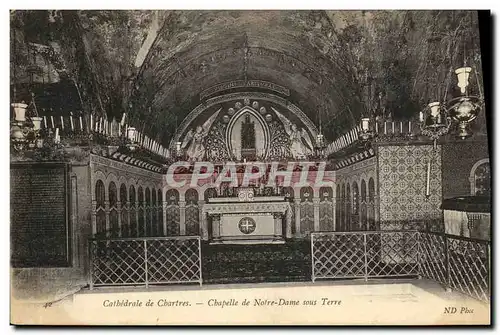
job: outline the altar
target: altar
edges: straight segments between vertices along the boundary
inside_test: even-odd
[[[284,243],[286,238],[291,238],[291,208],[289,202],[284,197],[276,196],[271,196],[253,197],[243,196],[241,191],[238,197],[211,198],[202,208],[203,216],[208,220],[209,228],[209,240],[211,244],[256,244],[271,243],[275,244]]]

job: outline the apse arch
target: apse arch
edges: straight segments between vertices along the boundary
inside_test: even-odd
[[[240,92],[236,93],[231,93],[217,96],[203,102],[196,107],[183,119],[171,140],[169,146],[170,150],[175,150],[176,142],[179,142],[181,137],[185,134],[190,127],[191,123],[197,119],[203,112],[212,107],[219,104],[235,100],[243,100],[247,99],[252,100],[261,100],[273,103],[286,109],[298,118],[304,125],[312,136],[315,138],[319,132],[316,126],[308,116],[297,106],[286,99],[270,93],[258,92]]]

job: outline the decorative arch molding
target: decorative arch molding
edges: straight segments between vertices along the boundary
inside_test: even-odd
[[[286,99],[270,93],[256,92],[240,92],[236,93],[233,93],[221,95],[207,100],[199,105],[186,116],[179,126],[177,131],[171,140],[169,146],[173,152],[175,149],[175,143],[179,141],[180,137],[185,134],[191,123],[197,119],[204,111],[213,106],[223,103],[235,100],[243,100],[247,99],[254,100],[261,100],[273,103],[282,107],[285,108],[299,119],[300,119],[311,135],[315,138],[319,132],[316,126],[306,115],[301,109]]]
[[[260,113],[259,113],[253,108],[249,106],[245,106],[236,112],[229,122],[226,131],[226,147],[229,153],[233,152],[232,142],[233,143],[232,139],[233,129],[237,122],[240,118],[244,117],[245,114],[249,114],[253,116],[258,122],[264,134],[264,141],[265,145],[263,149],[263,155],[264,157],[267,153],[269,145],[269,139],[270,135],[268,126],[265,120]]]

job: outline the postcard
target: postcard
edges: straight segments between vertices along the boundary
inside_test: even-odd
[[[491,33],[490,12],[455,10],[10,10],[10,241],[11,325],[491,325],[491,185],[489,133],[491,62],[487,43]]]

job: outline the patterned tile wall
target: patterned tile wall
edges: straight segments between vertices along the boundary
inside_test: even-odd
[[[407,223],[439,220],[443,219],[440,207],[442,199],[441,170],[441,146],[437,146],[435,152],[432,145],[411,145],[407,146],[379,146],[379,184],[381,229],[400,229],[408,227]],[[430,196],[426,197],[427,164],[430,159],[431,164],[430,175]]]

